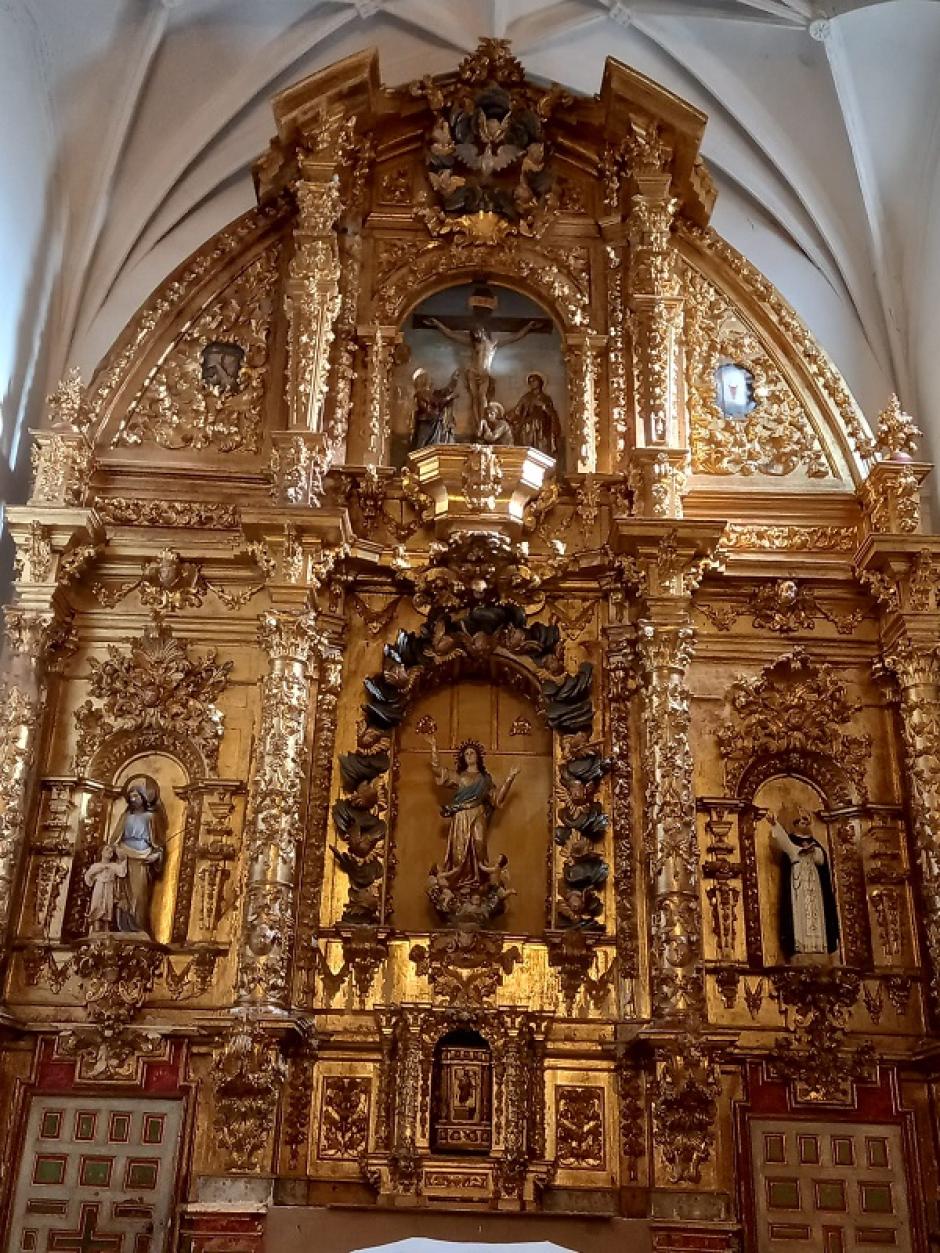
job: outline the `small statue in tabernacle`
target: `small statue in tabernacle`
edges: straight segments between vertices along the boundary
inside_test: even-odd
[[[839,924],[828,856],[823,846],[812,833],[812,818],[805,809],[801,809],[791,823],[790,832],[780,823],[774,813],[768,812],[766,816],[771,825],[771,840],[779,852],[782,872],[780,903],[780,940],[784,954],[791,958],[806,955],[820,955],[836,952],[839,942]]]
[[[86,885],[92,888],[87,918],[89,929],[91,933],[108,932],[114,928],[120,881],[125,880],[128,872],[128,861],[112,844],[106,844],[101,851],[100,859],[92,864],[85,872],[84,878]]]
[[[456,442],[453,412],[453,404],[457,391],[459,375],[456,370],[445,387],[435,389],[426,370],[419,368],[414,373],[412,382],[414,390],[413,400],[411,448],[415,449],[442,444],[452,444]]]
[[[486,769],[484,749],[477,741],[467,740],[457,750],[454,772],[441,765],[434,734],[429,734],[432,773],[437,784],[454,789],[453,799],[441,809],[442,816],[450,820],[443,866],[432,868],[427,893],[438,912],[449,920],[469,925],[482,923],[503,912],[507,897],[513,893],[509,883],[506,857],[502,856],[491,863],[488,848],[488,831],[493,812],[504,804],[518,772],[517,768],[512,769],[500,786]]]
[[[560,422],[554,402],[545,390],[545,378],[540,372],[532,372],[527,377],[527,390],[508,415],[514,431],[514,442],[519,445],[533,447],[553,457],[557,457],[560,439]]]
[[[484,443],[494,445],[512,445],[515,441],[512,428],[506,418],[503,405],[496,401],[489,401],[485,407],[484,415],[479,424],[476,436]]]
[[[161,799],[159,785],[148,774],[130,778],[124,789],[126,808],[109,841],[118,856],[126,862],[126,875],[117,880],[116,897],[114,909],[114,928],[120,932],[144,935],[152,939],[150,912],[153,883],[162,871],[166,836],[166,812]]]

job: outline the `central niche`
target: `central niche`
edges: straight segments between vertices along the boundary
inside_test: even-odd
[[[391,455],[393,464],[402,465],[410,449],[437,443],[487,443],[532,446],[562,461],[567,409],[566,376],[560,335],[550,315],[530,298],[511,289],[483,281],[452,286],[423,300],[406,319],[394,374]]]
[[[499,906],[482,925],[525,934],[538,934],[544,929],[548,856],[551,849],[552,735],[526,698],[510,688],[484,679],[470,679],[428,692],[414,702],[400,729],[396,766],[397,811],[393,838],[396,864],[394,894],[396,927],[411,931],[435,930],[445,925],[432,900],[446,910],[448,890],[462,891],[461,881],[479,870],[480,896],[485,898],[490,880]],[[460,783],[469,750],[482,753],[484,769],[502,796],[483,832],[453,812],[461,794]],[[433,764],[429,738],[436,741],[438,765]],[[490,869],[479,868],[482,852]],[[471,898],[470,908],[481,903]]]

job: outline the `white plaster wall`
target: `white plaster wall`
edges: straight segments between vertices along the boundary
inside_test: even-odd
[[[710,117],[703,148],[721,190],[713,224],[778,286],[832,355],[871,418],[895,389],[928,432],[927,451],[940,456],[940,360],[933,331],[940,310],[939,93],[940,5],[932,0],[841,0],[830,23],[814,22],[807,0],[638,0],[630,6],[602,0],[217,0],[0,0],[0,261],[0,394],[7,426],[38,416],[37,401],[71,363],[88,374],[136,308],[171,269],[216,230],[253,203],[249,166],[271,135],[270,95],[315,69],[370,45],[379,47],[383,78],[391,84],[450,69],[482,34],[508,35],[531,73],[591,94],[598,89],[607,54],[630,63],[703,109]]]

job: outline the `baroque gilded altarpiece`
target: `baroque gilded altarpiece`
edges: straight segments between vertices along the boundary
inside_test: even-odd
[[[17,549],[15,596],[5,615],[7,676],[0,716],[0,908],[4,963],[0,1103],[23,1153],[0,1187],[10,1249],[253,1250],[283,1218],[328,1242],[330,1215],[356,1212],[354,1247],[380,1242],[392,1214],[502,1216],[555,1217],[549,1236],[577,1248],[925,1250],[937,1188],[933,1042],[940,1005],[940,541],[921,528],[916,428],[893,400],[871,430],[833,366],[769,283],[707,226],[716,191],[698,154],[705,116],[613,60],[591,100],[531,83],[505,43],[487,40],[449,76],[394,89],[382,86],[375,54],[352,57],[283,92],[274,102],[277,135],[254,169],[259,203],[173,273],[129,325],[88,384],[65,378],[35,439],[32,499],[7,513]],[[526,296],[559,333],[567,388],[559,452],[468,440],[416,448],[396,470],[389,452],[412,311],[427,297],[464,285]],[[830,869],[840,935],[834,952],[789,960],[781,940],[780,875],[766,817],[805,810]],[[92,925],[104,854],[135,783],[161,804],[166,830],[143,929]],[[432,736],[445,773],[471,740],[502,789],[472,890],[454,893],[443,850],[459,827],[429,767]],[[726,365],[748,380],[748,404],[725,410],[715,380]]]

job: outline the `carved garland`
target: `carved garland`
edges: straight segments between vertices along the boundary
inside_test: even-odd
[[[431,617],[419,632],[400,631],[394,643],[384,646],[382,670],[364,681],[366,697],[354,752],[340,755],[339,763],[343,795],[334,803],[332,817],[340,845],[332,849],[338,865],[350,880],[349,897],[342,916],[345,923],[376,925],[385,916],[382,888],[385,876],[388,795],[385,777],[390,767],[390,735],[403,722],[418,687],[470,670],[502,665],[528,672],[537,684],[544,718],[561,739],[557,780],[560,801],[556,814],[555,842],[566,854],[558,883],[557,926],[602,931],[603,904],[601,892],[610,872],[601,850],[609,823],[596,794],[611,766],[590,739],[594,716],[592,693],[593,666],[585,661],[576,674],[563,674],[563,644],[559,627],[538,623],[526,625],[523,609],[504,602],[475,606],[458,620],[443,612]]]

